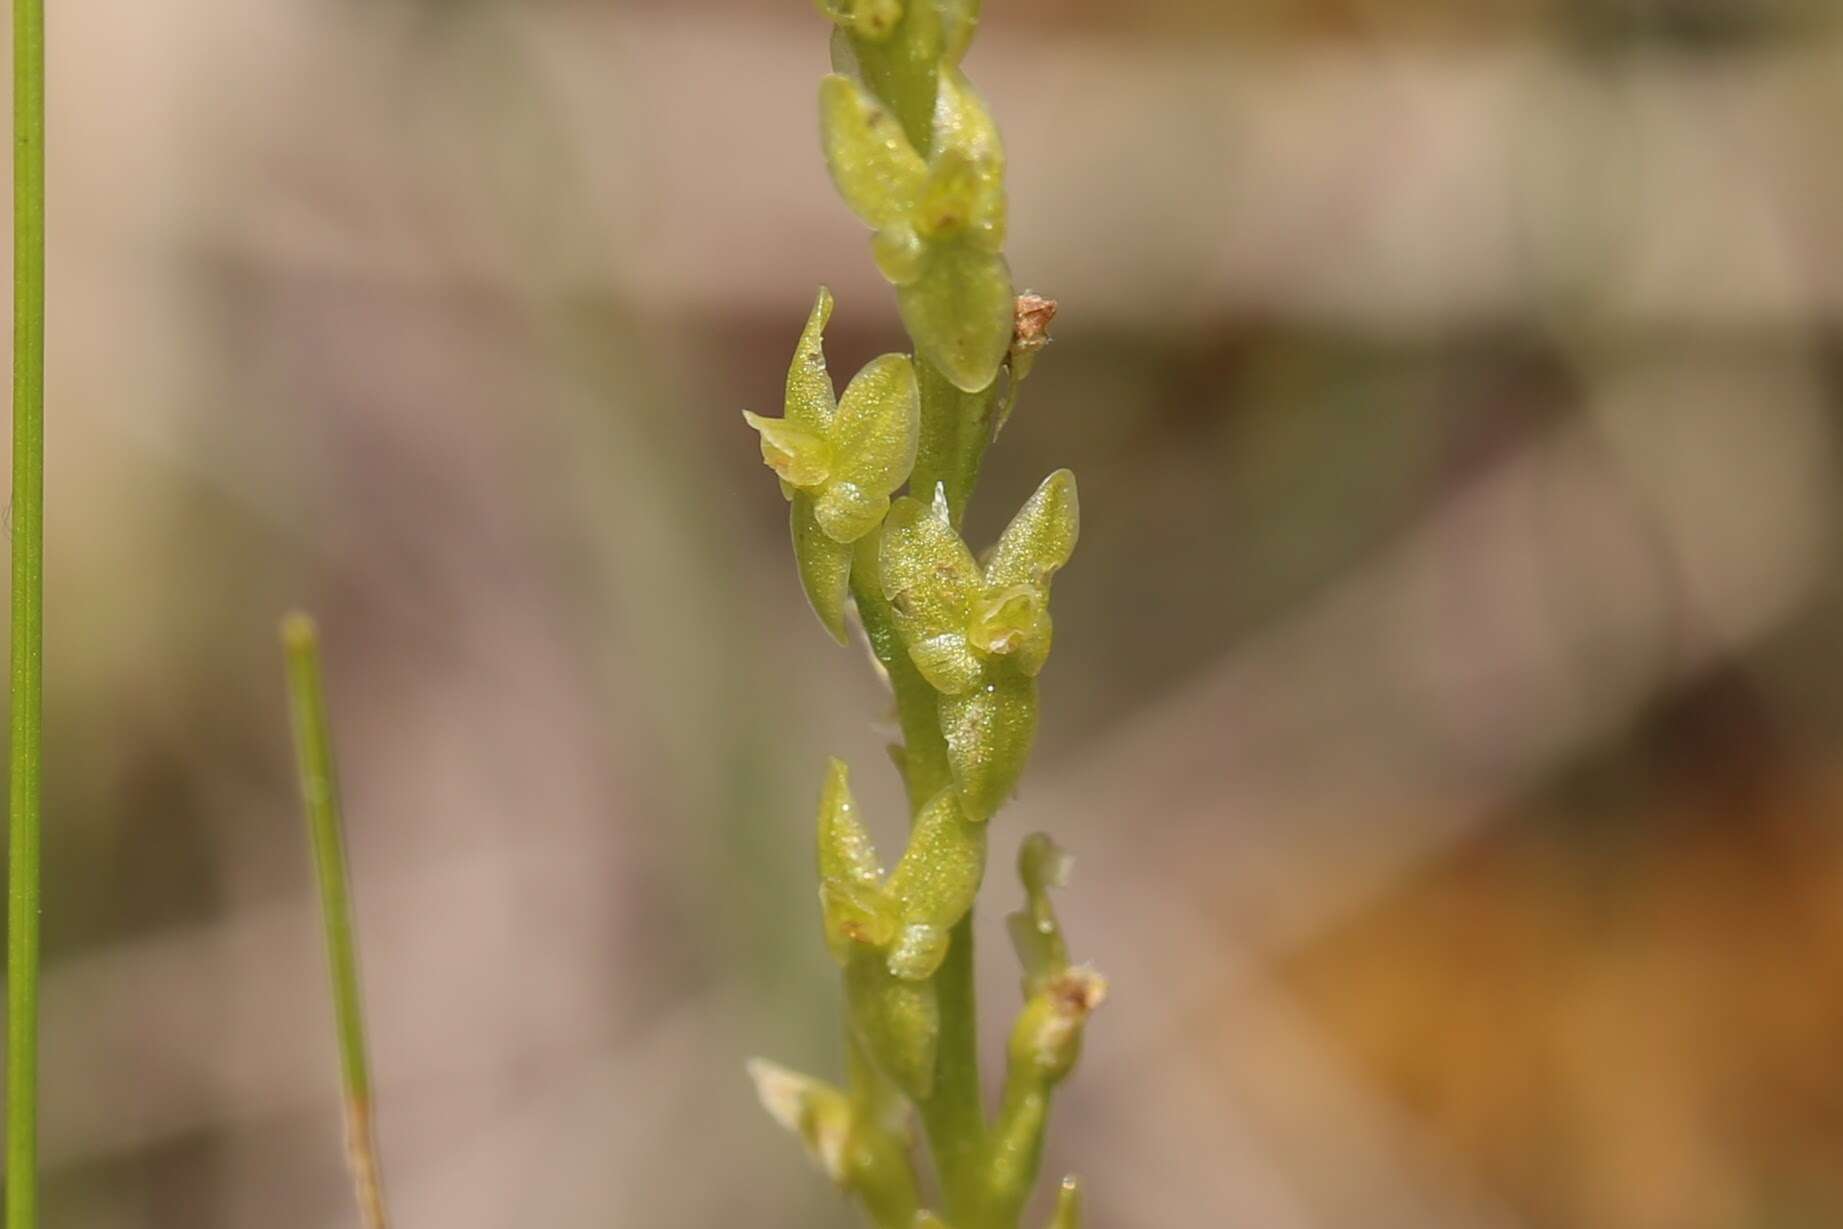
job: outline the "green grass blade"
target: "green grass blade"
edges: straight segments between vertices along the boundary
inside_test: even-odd
[[[281,626],[290,706],[304,810],[312,845],[321,900],[344,1085],[347,1154],[365,1229],[385,1229],[387,1222],[374,1128],[371,1078],[366,1046],[360,980],[338,786],[316,626],[306,614],[287,615]]]
[[[45,279],[44,108],[44,0],[14,0],[14,214],[15,328],[13,410],[14,447],[12,557],[8,954],[6,1226],[10,1229],[36,1229],[38,1198],[37,1143],[40,917],[43,613],[43,424]]]

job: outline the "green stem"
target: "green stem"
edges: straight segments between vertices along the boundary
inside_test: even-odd
[[[321,901],[345,1097],[347,1153],[363,1221],[367,1229],[385,1229],[387,1222],[373,1123],[372,1086],[366,1047],[360,981],[338,786],[316,627],[310,617],[296,612],[284,618],[281,629],[290,706],[303,804],[314,856]]]
[[[945,962],[935,977],[941,1023],[934,1095],[917,1106],[938,1168],[949,1221],[958,1228],[978,1229],[977,1215],[984,1198],[984,1172],[987,1127],[982,1102],[976,1018],[973,921],[971,913],[954,928]]]
[[[944,488],[952,523],[959,527],[980,473],[984,454],[993,437],[998,381],[981,392],[969,394],[960,390],[928,362],[916,362],[921,396],[921,422],[917,461],[910,478],[910,492],[925,502],[933,500],[938,485]]]
[[[1053,1090],[1048,1082],[1013,1069],[1007,1076],[1001,1109],[990,1140],[990,1155],[986,1158],[989,1186],[987,1210],[996,1225],[1015,1226],[1035,1184],[1041,1162]]]
[[[45,225],[45,61],[43,0],[14,0],[14,299],[13,478],[8,954],[6,1223],[9,1229],[34,1229],[37,1222],[38,997],[40,960],[43,607],[43,557]]]
[[[889,604],[883,596],[877,556],[881,541],[880,529],[859,542],[852,566],[851,585],[857,611],[874,654],[884,668],[892,688],[903,738],[901,769],[912,817],[952,780],[944,739],[940,732],[936,694],[919,674],[895,627]]]

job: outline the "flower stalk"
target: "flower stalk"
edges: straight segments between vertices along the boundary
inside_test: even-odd
[[[1027,902],[1010,927],[1024,970],[1024,1003],[1014,1023],[999,1106],[989,1115],[980,1073],[972,916],[986,867],[992,820],[1015,791],[1036,736],[1040,676],[1052,650],[1051,586],[1080,537],[1076,479],[1065,469],[1049,475],[983,556],[960,536],[987,449],[1017,404],[1018,389],[1047,342],[1054,301],[1015,291],[1006,258],[1005,148],[983,101],[959,67],[978,26],[980,0],[816,0],[833,25],[832,72],[819,85],[820,136],[832,179],[846,205],[871,230],[871,256],[894,290],[910,349],[873,360],[837,397],[824,355],[824,332],[837,304],[822,288],[795,349],[781,419],[745,414],[790,505],[790,530],[800,582],[824,629],[844,643],[854,618],[889,684],[903,740],[890,751],[906,785],[911,823],[904,851],[891,868],[881,862],[851,793],[848,767],[832,760],[821,788],[817,840],[823,931],[844,983],[849,1074],[843,1089],[757,1059],[749,1065],[763,1103],[879,1229],[1018,1229],[1038,1175],[1053,1092],[1076,1064],[1086,1023],[1107,992],[1097,972],[1072,964],[1047,891],[1065,881],[1068,861],[1045,836],[1025,840],[1018,864]],[[1062,1186],[1050,1229],[1080,1229],[1081,1191],[1071,1178]],[[914,1118],[932,1164],[932,1185],[917,1166]]]

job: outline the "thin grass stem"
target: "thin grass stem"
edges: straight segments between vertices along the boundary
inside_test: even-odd
[[[45,226],[45,61],[43,0],[14,0],[14,336],[9,853],[8,881],[6,1226],[10,1229],[36,1229],[38,1206],[37,1140],[42,811],[41,806],[43,658],[43,557]]]
[[[365,1229],[385,1229],[388,1223],[374,1125],[372,1083],[366,1045],[360,979],[340,799],[316,625],[309,616],[298,612],[288,615],[281,624],[289,699],[304,810],[312,847],[320,894],[344,1090],[347,1157]]]

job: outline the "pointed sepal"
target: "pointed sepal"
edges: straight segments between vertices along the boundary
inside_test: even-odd
[[[835,299],[829,289],[822,286],[799,339],[786,381],[784,410],[786,421],[791,425],[822,436],[830,432],[836,409],[835,394],[824,351],[824,332],[835,309]]]
[[[996,588],[1022,584],[1034,586],[1047,594],[1053,577],[1068,563],[1079,540],[1080,526],[1079,500],[1075,477],[1070,470],[1060,469],[1045,479],[1020,509],[1002,533],[983,569],[987,585]]]
[[[897,911],[883,887],[883,874],[870,836],[863,823],[850,790],[847,767],[838,759],[831,759],[822,789],[818,815],[817,849],[823,919],[828,948],[842,967],[850,958],[856,945],[884,948],[896,937],[898,923]]]

